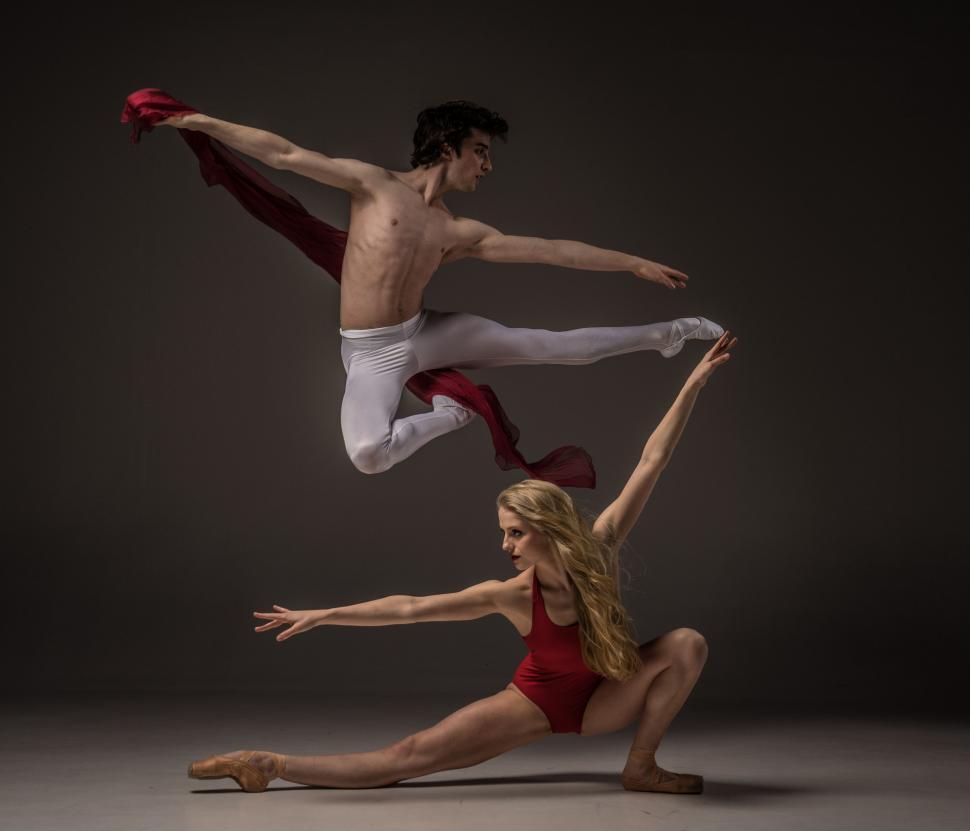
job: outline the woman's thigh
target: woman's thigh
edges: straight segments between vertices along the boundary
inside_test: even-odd
[[[506,689],[494,695],[474,702],[449,715],[433,726],[406,739],[412,769],[407,776],[418,776],[437,771],[471,766],[548,735],[550,731],[547,719],[533,704],[516,692]]]
[[[598,686],[590,699],[584,712],[582,727],[582,735],[593,735],[622,729],[638,718],[643,712],[645,697],[650,686],[659,674],[671,666],[673,661],[676,636],[675,632],[668,632],[640,646],[642,666],[635,676],[625,681],[605,680]]]

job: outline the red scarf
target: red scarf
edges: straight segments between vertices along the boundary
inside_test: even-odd
[[[298,200],[272,183],[241,160],[222,144],[201,132],[179,128],[179,133],[199,159],[202,177],[209,186],[222,185],[254,217],[283,235],[339,282],[347,234],[309,214]],[[504,471],[518,466],[531,477],[552,482],[562,486],[595,488],[595,473],[590,455],[579,446],[565,446],[555,449],[536,462],[527,462],[517,449],[519,430],[508,418],[491,388],[486,385],[476,385],[455,369],[436,369],[414,375],[407,383],[407,389],[429,405],[434,395],[446,395],[481,415],[489,427],[495,451],[495,461]],[[142,133],[151,131],[162,119],[197,111],[158,89],[143,89],[128,95],[120,122],[132,124],[131,142],[137,144]]]

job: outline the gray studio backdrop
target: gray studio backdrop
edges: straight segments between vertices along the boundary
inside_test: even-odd
[[[248,216],[223,190],[203,187],[194,158],[172,130],[158,130],[133,147],[118,119],[127,92],[157,85],[214,116],[273,130],[307,147],[404,169],[417,110],[463,96],[502,112],[512,128],[478,194],[456,194],[450,206],[510,233],[573,239],[643,255],[688,271],[691,288],[675,294],[627,275],[466,261],[443,269],[426,295],[430,308],[474,311],[510,325],[553,328],[636,323],[702,314],[737,332],[737,354],[703,392],[681,444],[626,549],[627,600],[643,640],[680,625],[706,633],[712,657],[696,695],[709,701],[917,702],[932,679],[934,705],[957,702],[967,688],[952,660],[966,578],[958,472],[965,447],[955,393],[962,308],[949,296],[967,268],[956,238],[960,220],[955,38],[942,20],[901,17],[671,13],[645,6],[635,16],[597,7],[586,17],[506,6],[381,7],[360,2],[341,12],[287,2],[74,11],[49,20],[23,11],[24,40],[5,56],[19,83],[10,93],[6,179],[17,210],[7,244],[9,473],[6,573],[8,691],[269,689],[393,695],[434,691],[485,694],[506,683],[525,647],[502,619],[387,629],[320,629],[282,645],[251,631],[253,609],[338,605],[393,593],[437,593],[511,573],[499,547],[493,497],[520,474],[498,470],[482,423],[435,442],[383,476],[360,475],[345,457],[339,426],[341,388],[336,285],[283,239]],[[594,512],[613,497],[702,349],[694,344],[673,360],[638,353],[583,367],[514,368],[472,373],[497,390],[533,459],[564,443],[581,443],[597,462],[599,486],[573,494]],[[345,195],[273,170],[270,176],[327,221],[346,226]]]

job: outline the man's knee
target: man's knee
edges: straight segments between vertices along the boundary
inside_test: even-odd
[[[570,356],[570,363],[577,365],[586,365],[594,363],[611,354],[615,351],[611,342],[605,338],[599,338],[595,336],[596,329],[585,328],[562,331],[550,332],[551,338],[547,343],[550,349],[561,354]]]
[[[386,446],[383,442],[360,441],[352,443],[347,442],[346,447],[349,458],[357,469],[363,473],[370,474],[382,473],[392,466]]]

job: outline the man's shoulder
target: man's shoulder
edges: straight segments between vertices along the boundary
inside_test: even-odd
[[[452,230],[463,237],[475,241],[491,233],[496,233],[495,229],[480,221],[472,218],[458,215],[446,209]]]
[[[375,184],[392,186],[401,184],[394,171],[377,164],[370,162],[354,160],[356,164],[361,165],[361,170],[365,172],[370,180]]]

